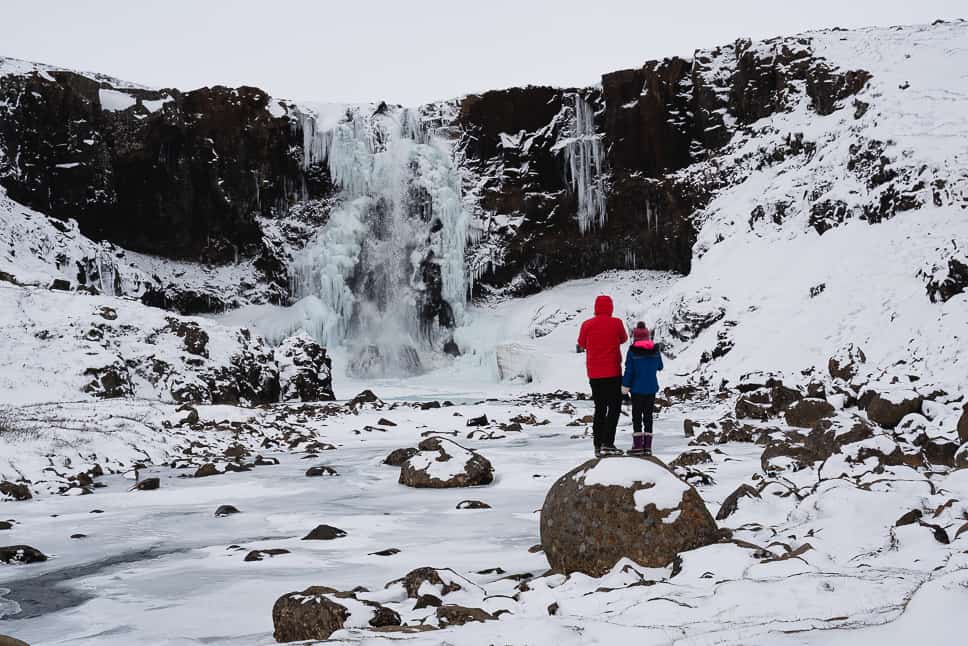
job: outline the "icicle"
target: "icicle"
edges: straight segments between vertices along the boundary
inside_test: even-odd
[[[576,196],[579,230],[583,234],[594,228],[601,228],[606,220],[606,196],[604,182],[604,148],[601,135],[596,133],[594,123],[594,110],[584,97],[575,93],[571,128],[573,137],[564,145],[564,153],[566,168],[566,175]]]

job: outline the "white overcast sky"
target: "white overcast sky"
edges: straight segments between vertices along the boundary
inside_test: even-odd
[[[194,0],[2,0],[0,7],[0,55],[107,74],[151,86],[187,89],[208,85],[258,85],[277,97],[325,101],[366,101],[382,99],[408,105],[490,89],[526,84],[589,85],[598,82],[602,73],[641,65],[646,60],[674,55],[688,56],[696,49],[726,43],[743,36],[762,38],[824,27],[928,23],[937,18],[968,16],[968,0],[525,0]]]

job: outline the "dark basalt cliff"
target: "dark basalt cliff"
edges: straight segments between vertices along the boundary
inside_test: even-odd
[[[102,106],[102,91],[114,93],[109,84],[68,71],[53,71],[49,73],[0,77],[0,103],[8,106],[5,114],[0,108],[0,145],[7,155],[0,157],[0,181],[11,198],[57,218],[76,218],[83,233],[95,240],[105,239],[127,248],[173,258],[223,262],[258,253],[263,234],[254,217],[283,213],[297,200],[310,196],[312,183],[305,182],[296,145],[301,145],[301,134],[293,131],[288,117],[276,117],[267,109],[270,97],[259,89],[214,87],[187,92],[123,88],[123,94],[133,98],[131,107]]]
[[[641,68],[604,74],[600,90],[563,90],[541,87],[495,91],[465,98],[460,115],[462,137],[458,148],[485,179],[479,205],[486,211],[524,217],[516,227],[493,232],[502,239],[500,261],[490,265],[477,282],[478,291],[511,285],[515,293],[528,293],[567,280],[619,268],[663,269],[689,273],[696,231],[693,216],[728,179],[714,175],[699,176],[681,173],[686,167],[711,158],[744,126],[794,105],[803,87],[815,112],[828,115],[847,97],[860,91],[870,76],[865,71],[837,71],[813,55],[808,38],[796,41],[777,41],[774,46],[754,51],[746,40],[698,55],[691,61],[675,58],[648,62]],[[588,101],[595,110],[595,129],[602,134],[607,163],[605,223],[581,235],[577,232],[577,201],[566,180],[565,159],[554,150],[562,137],[561,109],[576,99]],[[527,146],[501,146],[499,135],[523,133]]]
[[[868,73],[834,69],[813,54],[809,39],[785,39],[752,47],[748,41],[697,54],[693,60],[671,58],[604,75],[600,87],[587,89],[513,88],[463,98],[454,123],[442,124],[457,141],[455,149],[470,205],[484,230],[467,252],[478,294],[495,289],[526,294],[562,281],[616,268],[647,268],[689,272],[696,232],[693,216],[728,180],[712,171],[686,172],[698,162],[711,159],[747,124],[796,104],[805,92],[814,111],[827,115],[864,86]],[[291,105],[277,102],[258,89],[213,87],[191,91],[131,89],[105,78],[64,71],[34,72],[0,77],[0,182],[11,198],[56,218],[76,218],[84,235],[163,257],[220,263],[255,257],[268,282],[286,285],[285,259],[259,219],[287,217],[299,205],[334,192],[325,169],[304,166],[302,125]],[[603,149],[601,181],[605,218],[582,234],[578,232],[579,202],[563,150],[573,133],[576,101],[583,101],[593,112],[593,127]],[[444,319],[431,294],[423,316]],[[122,91],[121,105],[110,103]]]

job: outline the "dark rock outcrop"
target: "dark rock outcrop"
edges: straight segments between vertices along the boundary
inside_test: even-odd
[[[274,358],[279,367],[280,393],[280,401],[331,401],[335,398],[332,389],[332,362],[325,349],[304,332],[286,339],[274,349]]]
[[[302,132],[298,122],[261,90],[250,87],[230,88],[219,86],[190,91],[137,89],[106,79],[56,69],[42,74],[0,76],[0,104],[8,106],[0,118],[0,144],[7,154],[0,164],[0,183],[13,199],[57,218],[76,218],[84,234],[96,240],[109,240],[127,248],[163,256],[232,263],[238,254],[258,255],[263,235],[255,217],[279,214],[298,199],[313,197],[317,184],[307,181],[301,165]]]

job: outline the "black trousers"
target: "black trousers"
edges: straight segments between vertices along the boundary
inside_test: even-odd
[[[620,415],[622,402],[621,377],[606,378],[590,379],[590,383],[594,405],[594,420],[593,424],[594,444],[596,449],[605,446],[614,446],[616,430]]]
[[[646,448],[651,450],[652,443],[653,423],[653,419],[655,399],[655,394],[635,394],[631,394],[632,408],[633,438],[633,448]]]

